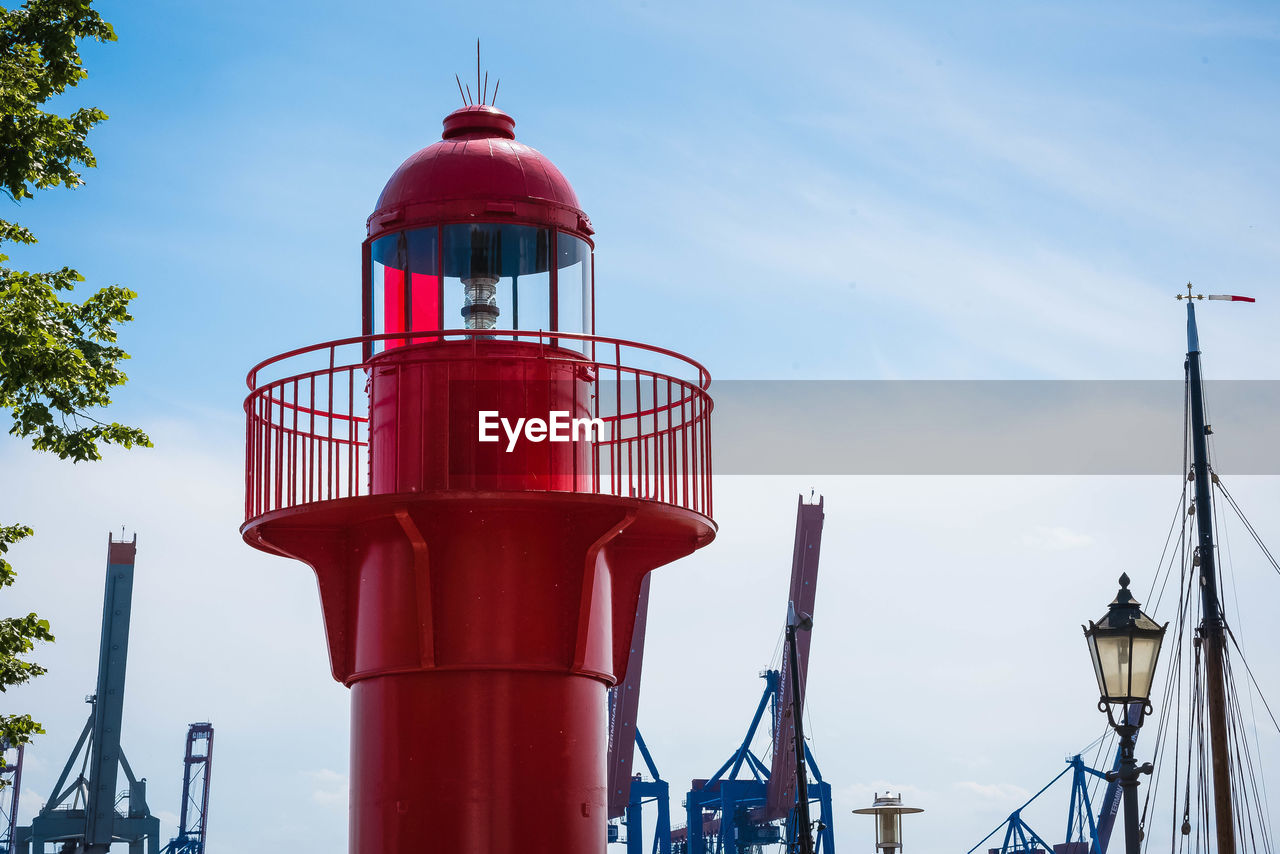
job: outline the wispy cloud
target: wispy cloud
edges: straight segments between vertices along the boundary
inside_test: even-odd
[[[1023,543],[1032,548],[1053,551],[1058,551],[1082,548],[1093,544],[1094,540],[1090,535],[1059,526],[1046,526],[1040,525],[1023,534]]]
[[[349,781],[347,775],[328,769],[319,769],[303,773],[311,788],[311,799],[316,803],[326,807],[343,808],[347,806],[349,798]]]
[[[992,805],[1015,802],[1023,802],[1029,797],[1030,792],[1022,787],[1011,783],[981,783],[973,781],[960,781],[953,784],[954,788],[960,792]]]

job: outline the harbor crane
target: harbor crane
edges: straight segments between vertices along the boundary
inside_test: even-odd
[[[1106,854],[1120,805],[1122,792],[1116,777],[1121,761],[1121,748],[1117,746],[1111,771],[1107,773],[1087,766],[1079,753],[1067,759],[1067,766],[966,853],[974,854],[986,843],[994,838],[1000,841],[999,847],[986,848],[988,854],[1021,854],[1025,852],[1040,852],[1056,854]],[[1071,783],[1064,842],[1051,844],[1023,818],[1023,811],[1070,773]],[[1090,794],[1090,783],[1107,782],[1096,808]],[[1136,720],[1141,712],[1135,704],[1127,710],[1128,719]]]
[[[656,805],[656,824],[650,854],[705,854],[736,851],[738,846],[787,842],[788,850],[800,850],[798,789],[796,735],[790,657],[784,657],[783,669],[764,672],[765,688],[743,743],[710,780],[695,780],[685,802],[688,824],[671,829],[668,782],[663,780],[636,724],[649,591],[647,578],[641,591],[631,645],[632,660],[624,679],[610,693],[609,808],[609,842],[626,842],[627,854],[645,854],[641,816],[646,805]],[[816,504],[807,504],[799,500],[788,608],[788,625],[800,618],[810,619],[813,611],[824,511],[821,497]],[[824,781],[811,751],[804,745],[804,765],[813,778],[806,795],[819,806],[816,853],[834,854],[830,785]],[[808,631],[795,632],[796,685],[803,709],[810,639]],[[772,733],[772,766],[767,766],[751,749],[767,709]],[[633,774],[634,753],[638,749],[649,775]]]
[[[798,622],[802,629],[811,620],[816,599],[816,584],[824,514],[822,497],[815,503],[805,503],[802,496],[798,501],[796,531],[787,618],[788,636],[795,639],[783,659],[782,669],[764,672],[765,687],[744,740],[730,758],[708,779],[694,781],[685,801],[687,824],[672,833],[673,850],[680,854],[732,854],[747,846],[785,843],[787,851],[835,854],[830,784],[824,780],[799,727],[807,676],[811,633],[795,630]],[[771,727],[771,763],[767,765],[751,748],[767,710]],[[807,819],[811,803],[818,806],[818,821],[813,826]]]
[[[3,756],[5,764],[0,769],[0,800],[0,854],[14,854],[14,840],[17,827],[23,759],[25,745],[21,744],[12,747],[7,740],[0,740],[0,756]]]
[[[626,675],[609,693],[610,731],[608,776],[608,843],[625,842],[628,854],[644,854],[642,819],[644,806],[652,803],[656,808],[656,824],[651,849],[652,854],[671,854],[669,784],[663,780],[636,724],[650,588],[650,576],[646,576],[641,585],[630,649],[630,659]],[[634,755],[637,748],[649,774],[648,778],[633,773]],[[626,827],[625,840],[619,831]]]
[[[17,827],[14,837],[17,854],[45,854],[47,843],[63,843],[61,850],[84,854],[107,854],[113,842],[128,842],[130,854],[157,853],[159,849],[159,819],[152,815],[146,801],[146,779],[136,777],[125,756],[120,743],[136,549],[136,534],[132,541],[117,541],[109,536],[97,688],[86,700],[91,708],[87,722],[54,787],[51,796],[28,827]],[[123,813],[118,809],[117,782],[122,771],[128,784]]]
[[[178,835],[165,846],[162,854],[204,854],[212,767],[214,728],[208,721],[189,724],[184,759],[183,793]]]
[[[204,854],[212,759],[213,725],[205,721],[189,725],[184,762],[183,798],[178,836],[162,849],[159,844],[159,820],[148,810],[145,778],[138,778],[125,757],[120,741],[123,713],[137,536],[130,541],[109,539],[97,685],[96,692],[85,699],[92,711],[49,797],[29,826],[18,827],[17,816],[21,785],[23,745],[15,747],[16,759],[11,761],[6,751],[6,765],[0,773],[9,785],[0,801],[0,854],[46,854],[48,845],[55,845],[59,854],[108,854],[114,843],[127,843],[130,854]],[[117,795],[119,773],[123,772],[129,788]]]

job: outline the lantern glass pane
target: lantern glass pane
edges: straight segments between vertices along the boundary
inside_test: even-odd
[[[1131,697],[1144,700],[1149,698],[1162,637],[1134,636],[1132,643],[1131,665],[1132,687]]]
[[[561,232],[557,234],[558,273],[557,296],[557,330],[579,333],[591,333],[590,309],[591,301],[591,248],[586,242],[574,236]],[[561,346],[579,349],[581,342],[570,340],[561,341]]]
[[[374,242],[371,247],[371,292],[375,333],[415,330],[434,330],[440,327],[438,257],[435,227],[387,235]],[[405,339],[389,339],[378,343],[375,350],[406,344]],[[413,342],[435,340],[434,337],[414,337]]]
[[[1087,639],[1091,660],[1093,664],[1095,675],[1099,688],[1100,696],[1107,696],[1107,685],[1100,662],[1097,641],[1093,635],[1089,635]]]
[[[388,312],[393,318],[402,317],[403,311],[402,296],[400,306],[388,306],[387,295],[390,290],[393,301],[398,294],[403,294],[403,274],[404,262],[398,256],[399,234],[384,235],[371,245],[371,278],[369,295],[373,318],[372,331],[377,334],[386,331]],[[397,325],[395,329],[403,328]],[[381,342],[377,349],[381,349]]]
[[[444,325],[448,328],[494,329],[544,331],[551,330],[550,255],[551,230],[520,225],[475,223],[445,226],[443,251],[444,273]]]
[[[1121,702],[1129,696],[1130,650],[1130,637],[1126,634],[1105,634],[1100,636],[1095,635],[1092,640],[1096,650],[1096,664],[1098,668],[1102,696],[1112,702]]]
[[[877,813],[877,840],[879,845],[886,847],[890,846],[897,847],[901,845],[900,816],[897,812],[886,812]]]

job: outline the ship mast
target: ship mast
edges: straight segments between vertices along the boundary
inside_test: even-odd
[[[1211,476],[1208,465],[1207,436],[1210,431],[1205,419],[1199,343],[1193,299],[1189,284],[1187,296],[1188,304],[1186,374],[1190,397],[1191,439],[1193,461],[1194,491],[1202,604],[1202,618],[1198,631],[1205,663],[1217,850],[1217,854],[1236,854],[1235,826],[1231,786],[1225,677],[1224,619],[1219,596],[1212,522]]]

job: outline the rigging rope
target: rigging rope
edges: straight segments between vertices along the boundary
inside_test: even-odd
[[[1215,473],[1213,480],[1219,491],[1226,499],[1255,542],[1259,547],[1272,567],[1280,575],[1280,564],[1267,547],[1255,529],[1238,505],[1219,477]]]

